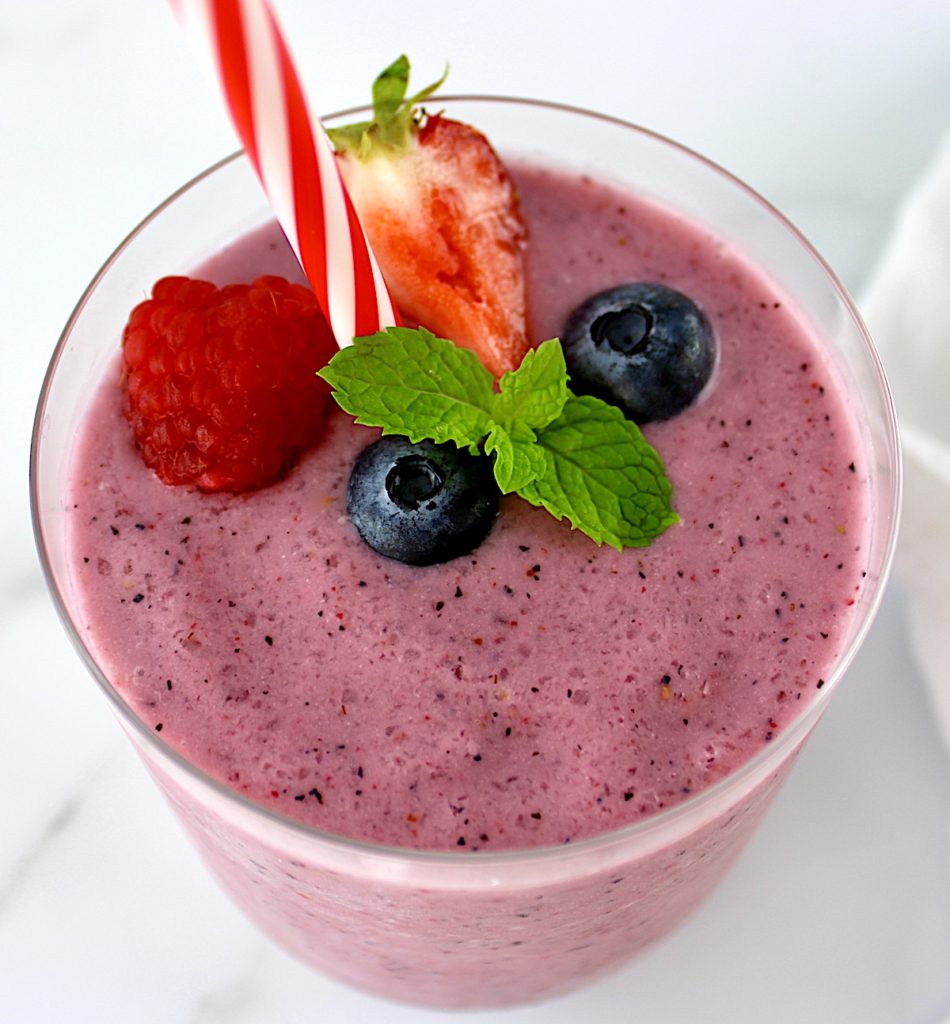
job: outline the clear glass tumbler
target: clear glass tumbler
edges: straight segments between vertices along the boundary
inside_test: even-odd
[[[114,355],[125,316],[160,275],[189,270],[272,216],[247,162],[239,153],[208,170],[162,204],[118,248],[82,297],[56,348],[39,402],[31,461],[33,513],[39,552],[54,600],[81,657],[216,877],[246,914],[277,942],[309,964],[366,990],[395,999],[443,1007],[505,1006],[565,992],[613,968],[670,930],[712,889],[756,826],[861,643],[878,605],[894,545],[901,483],[894,413],[880,364],[854,306],[827,266],[795,229],[759,196],[715,165],[664,138],[615,119],[552,104],[487,97],[457,97],[439,101],[449,115],[480,126],[503,154],[581,172],[655,198],[731,241],[773,279],[825,340],[857,415],[872,479],[869,573],[846,652],[816,698],[789,729],[738,771],[651,819],[574,844],[508,853],[435,853],[374,846],[303,826],[248,801],[188,763],[131,712],[82,643],[65,551],[63,499],[71,445],[90,395]]]

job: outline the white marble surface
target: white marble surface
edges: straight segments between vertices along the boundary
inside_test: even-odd
[[[234,147],[234,139],[161,3],[142,0],[6,0],[0,5],[2,373],[0,644],[7,660],[0,723],[0,1021],[234,1024],[442,1020],[449,1016],[379,1003],[311,973],[259,938],[206,876],[69,647],[45,594],[30,537],[25,472],[33,405],[55,338],[87,281],[122,236],[169,191]],[[623,5],[617,0],[487,0],[467,5],[421,0],[343,4],[287,0],[277,3],[324,110],[362,102],[370,75],[403,49],[415,55],[421,77],[435,76],[450,57],[453,90],[533,95],[603,109],[678,138],[733,169],[790,215],[858,294],[888,234],[896,209],[950,126],[950,7],[942,0],[803,0],[780,7],[750,0]],[[714,1021],[932,1024],[950,1014],[950,776],[905,636],[901,593],[893,588],[864,649],[767,822],[722,888],[688,925],[645,958],[605,982],[547,1006],[466,1017],[472,1021]]]

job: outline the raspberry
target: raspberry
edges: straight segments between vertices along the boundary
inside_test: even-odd
[[[261,277],[249,285],[230,285],[220,289],[207,282],[172,276],[155,283],[150,298],[133,309],[123,334],[123,378],[126,395],[126,414],[144,462],[167,484],[190,484],[206,491],[244,491],[271,482],[289,471],[301,452],[318,439],[330,388],[315,374],[336,351],[335,341],[310,290],[276,277]]]

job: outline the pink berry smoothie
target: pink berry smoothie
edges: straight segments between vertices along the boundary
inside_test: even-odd
[[[416,568],[386,559],[365,546],[345,516],[345,489],[352,461],[376,435],[337,412],[329,417],[324,439],[281,484],[244,496],[208,495],[163,485],[142,466],[122,417],[118,380],[110,376],[97,397],[77,449],[70,521],[76,580],[84,595],[88,641],[138,713],[193,762],[241,792],[315,826],[375,842],[426,848],[504,849],[564,843],[623,825],[677,802],[734,769],[765,745],[811,700],[837,657],[864,566],[865,495],[859,445],[830,373],[795,315],[751,268],[690,225],[593,184],[522,168],[517,176],[532,241],[527,255],[534,340],[557,336],[570,309],[597,290],[631,280],[661,280],[695,298],[713,322],[719,361],[712,386],[692,408],[645,431],[666,462],[681,523],[643,550],[604,549],[516,497],[508,498],[490,536],[475,552],[437,567]],[[222,283],[294,268],[276,229],[268,228],[201,268],[200,275]]]
[[[477,859],[479,853],[571,845],[669,809],[733,772],[783,733],[812,702],[845,646],[866,568],[868,471],[854,418],[810,328],[768,280],[723,241],[668,210],[582,177],[514,165],[530,239],[527,257],[530,332],[535,343],[559,334],[569,311],[594,292],[629,281],[661,281],[691,296],[713,324],[718,360],[712,381],[693,407],[644,431],[664,460],[681,521],[648,547],[616,553],[515,497],[506,498],[489,538],[470,555],[424,569],[389,561],[363,544],[345,513],[345,491],[352,460],[377,435],[335,410],[320,442],[283,481],[249,495],[209,495],[163,485],[142,465],[123,417],[116,373],[109,374],[92,402],[73,453],[67,528],[73,582],[81,597],[81,638],[136,713],[185,759],[270,811],[352,839]],[[778,780],[775,775],[744,802],[634,868],[607,863],[580,882],[530,882],[461,900],[457,892],[379,877],[373,888],[249,840],[221,842],[221,829],[165,780],[174,804],[229,888],[273,936],[311,961],[372,990],[441,1005],[502,1004],[571,986],[654,939],[696,899],[689,878],[721,873],[733,856],[724,837],[753,827]],[[300,275],[278,229],[272,225],[251,234],[195,271],[219,284],[270,274]],[[256,865],[250,882],[230,868],[243,858]]]

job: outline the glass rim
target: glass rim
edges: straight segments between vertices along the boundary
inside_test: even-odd
[[[74,647],[132,736],[195,782],[209,788],[235,810],[290,831],[298,839],[332,846],[343,852],[470,871],[477,864],[488,866],[560,859],[602,849],[659,832],[746,782],[773,762],[776,769],[816,725],[838,685],[862,645],[880,607],[896,549],[902,492],[902,469],[896,411],[882,362],[856,305],[828,263],[794,224],[764,197],[731,172],[700,153],[660,133],[620,118],[569,104],[536,99],[484,94],[453,94],[436,97],[430,108],[442,103],[483,103],[535,108],[592,119],[632,131],[697,162],[738,189],[785,229],[817,264],[858,330],[883,401],[888,455],[894,476],[889,506],[888,534],[878,575],[857,630],[808,708],[783,732],[728,775],[683,800],[635,822],[568,843],[500,851],[415,849],[351,838],[289,817],[242,795],[188,760],[139,718],[108,679],[82,641],[58,587],[48,553],[37,492],[42,429],[52,383],[73,330],[98,285],[134,239],[176,201],[222,169],[246,157],[244,150],[233,152],[193,176],[149,212],[116,246],[82,293],[61,332],[43,380],[31,436],[29,482],[32,528],[44,578],[59,616]],[[369,108],[361,104],[324,116],[324,122],[366,113]]]

